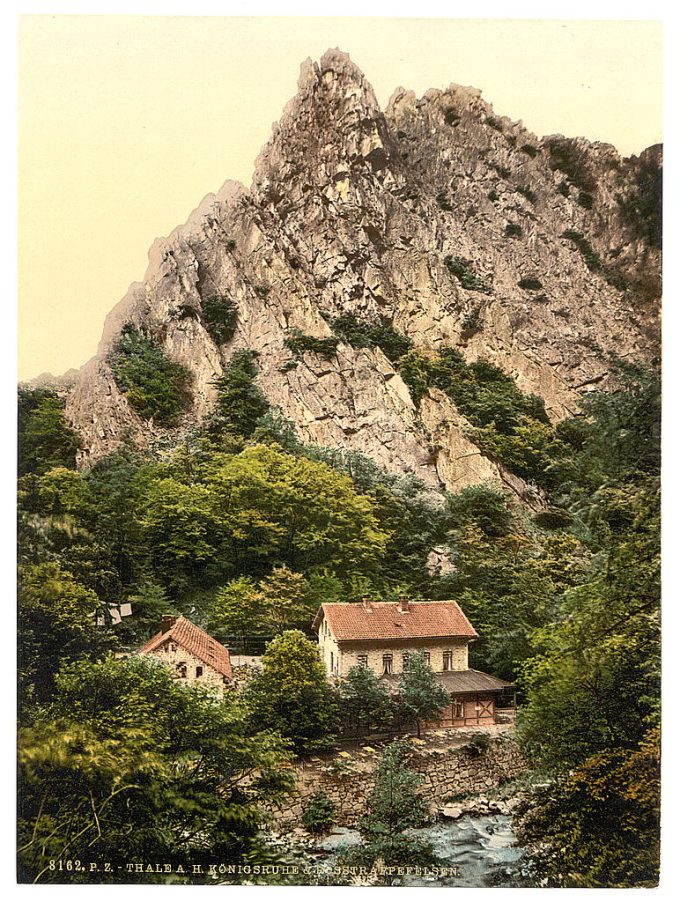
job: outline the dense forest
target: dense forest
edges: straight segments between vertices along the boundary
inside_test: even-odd
[[[66,422],[58,394],[40,388],[19,390],[20,877],[44,883],[64,878],[49,862],[64,859],[263,862],[275,859],[260,830],[267,808],[289,788],[289,758],[335,741],[339,700],[327,684],[311,643],[310,622],[320,602],[375,598],[456,599],[479,632],[469,664],[520,685],[518,736],[543,782],[524,801],[517,825],[536,884],[560,886],[650,886],[658,879],[659,657],[659,531],[660,397],[658,372],[618,363],[618,390],[586,394],[578,417],[551,424],[540,399],[522,394],[510,377],[484,360],[469,365],[455,349],[423,356],[385,323],[365,325],[335,320],[334,335],[357,346],[380,346],[399,369],[416,402],[433,386],[447,393],[471,422],[472,436],[488,455],[531,484],[544,503],[536,514],[496,485],[480,484],[452,494],[430,490],[413,476],[392,476],[361,455],[305,445],[257,388],[257,355],[237,350],[217,384],[218,400],[212,415],[175,445],[141,452],[127,445],[83,470],[76,469],[77,437]],[[216,702],[206,690],[180,688],[166,671],[141,658],[115,656],[148,640],[164,612],[183,613],[231,648],[266,654],[264,673],[247,691]],[[119,385],[142,410],[161,409],[169,423],[181,409],[185,381],[177,368],[163,368],[144,339],[129,329],[116,352]],[[68,875],[83,882],[166,878],[81,872]],[[113,626],[109,607],[131,601],[134,615]],[[430,552],[448,548],[448,567],[433,567]],[[287,698],[277,705],[280,669],[288,670]],[[292,367],[307,338],[299,333],[290,341]],[[358,687],[359,702],[376,686]]]

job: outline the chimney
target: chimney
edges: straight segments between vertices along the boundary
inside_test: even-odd
[[[362,606],[365,611],[370,613],[373,610],[372,603],[370,596],[364,596],[361,600]]]
[[[410,604],[408,598],[404,596],[400,596],[398,600],[398,613],[410,613]]]
[[[165,633],[169,631],[178,619],[176,615],[170,614],[163,614],[161,620],[161,632]]]

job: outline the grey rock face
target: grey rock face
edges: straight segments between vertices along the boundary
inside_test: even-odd
[[[432,391],[417,410],[402,379],[380,349],[356,349],[341,343],[329,358],[307,351],[294,366],[283,343],[293,328],[320,339],[332,335],[327,321],[342,314],[371,319],[386,317],[423,352],[454,345],[470,360],[486,357],[515,377],[521,389],[541,395],[551,416],[561,418],[574,410],[581,391],[610,384],[610,354],[629,359],[649,359],[657,353],[659,251],[649,202],[661,164],[659,150],[653,147],[638,158],[621,159],[612,147],[556,137],[540,140],[516,122],[496,118],[478,91],[453,85],[445,91],[430,91],[421,99],[399,88],[383,113],[368,82],[344,53],[329,50],[317,65],[308,60],[301,68],[298,94],[291,100],[258,159],[250,191],[233,181],[205,199],[184,225],[151,247],[147,272],[108,316],[97,356],[84,367],[68,392],[66,412],[84,439],[83,465],[115,448],[124,433],[133,435],[142,448],[159,433],[153,423],[141,422],[118,389],[106,359],[127,322],[142,330],[192,373],[193,405],[180,429],[202,420],[214,401],[213,383],[237,347],[257,351],[260,387],[306,442],[364,452],[393,473],[414,473],[431,486],[456,489],[485,480],[497,480],[521,495],[527,488],[485,457],[466,436],[466,420],[442,393]],[[217,346],[198,318],[178,318],[175,311],[186,305],[200,311],[206,297],[228,296],[239,307],[235,336],[226,344]],[[489,291],[465,289],[451,270],[452,258],[465,259]]]

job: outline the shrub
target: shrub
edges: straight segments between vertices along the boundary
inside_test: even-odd
[[[438,205],[442,210],[451,212],[453,208],[449,200],[447,195],[445,191],[440,191],[436,196],[436,200]]]
[[[562,194],[565,198],[569,198],[570,192],[568,181],[564,181],[560,183],[557,189],[558,193]]]
[[[171,319],[181,320],[190,319],[198,320],[200,316],[199,312],[196,308],[189,304],[182,304],[177,307],[170,310],[169,313]]]
[[[518,286],[524,290],[537,291],[543,287],[541,282],[534,277],[527,277],[522,279],[518,282]]]
[[[64,401],[53,392],[45,389],[20,389],[18,403],[18,454],[19,476],[29,473],[43,473],[56,466],[75,468],[76,454],[80,446],[79,437],[69,425],[63,415]]]
[[[456,126],[461,118],[459,114],[452,108],[447,108],[444,113],[444,119],[447,124],[452,126]]]
[[[336,352],[339,339],[335,337],[319,338],[302,333],[298,328],[293,328],[284,342],[284,346],[293,353],[298,359],[306,352],[311,352],[316,353],[329,360]]]
[[[515,223],[507,223],[505,229],[505,233],[506,237],[521,237],[523,234],[523,230],[521,226]]]
[[[522,152],[523,152],[532,158],[535,158],[538,154],[538,149],[534,146],[530,144],[524,144],[521,148]]]
[[[549,161],[550,169],[562,171],[575,186],[589,192],[595,190],[596,182],[588,169],[582,152],[568,139],[556,139],[548,141]]]
[[[234,336],[237,320],[237,308],[235,303],[229,298],[225,296],[211,296],[202,301],[203,322],[210,336],[216,344],[220,345],[226,343]]]
[[[602,268],[602,264],[601,259],[588,240],[580,232],[573,230],[567,230],[562,233],[562,237],[568,239],[575,245],[582,255],[587,268],[593,272],[599,272]]]
[[[477,308],[465,314],[463,318],[461,336],[465,341],[475,334],[481,331],[482,327],[482,320],[480,308]]]
[[[572,515],[566,510],[562,508],[551,507],[539,512],[534,519],[537,525],[544,529],[552,530],[559,529],[563,529],[569,527],[573,521]]]
[[[330,321],[331,327],[335,336],[355,348],[366,347],[379,347],[390,361],[394,362],[409,352],[412,346],[410,339],[396,331],[388,319],[383,317],[374,322],[358,320],[351,314],[344,314]]]
[[[325,832],[335,823],[336,813],[336,807],[332,800],[323,792],[316,792],[310,799],[303,811],[302,816],[302,824],[310,833],[319,834]]]
[[[154,419],[160,426],[172,426],[190,403],[190,374],[183,366],[168,359],[163,352],[151,339],[144,336],[132,324],[126,324],[121,333],[121,337],[108,359],[117,385],[135,411],[145,419]]]
[[[508,168],[501,166],[497,164],[493,164],[492,168],[499,174],[502,178],[507,179],[511,176],[511,172]]]
[[[495,190],[491,190],[487,195],[488,199],[492,201],[493,202],[497,201],[499,199],[499,195],[498,194]]]
[[[583,208],[588,210],[592,209],[594,201],[592,194],[582,191],[580,191],[577,199],[577,203]]]
[[[503,130],[502,123],[496,118],[492,116],[487,116],[485,119],[485,123],[497,131],[502,132]]]
[[[270,287],[263,285],[257,285],[253,286],[253,290],[258,297],[263,298],[267,297],[270,291]]]
[[[531,190],[529,186],[516,186],[516,192],[520,194],[526,198],[531,203],[535,205],[537,200],[536,194]]]
[[[479,757],[486,754],[490,746],[490,737],[485,733],[476,733],[469,742],[465,744],[464,749],[470,755],[474,757]]]
[[[260,419],[269,411],[269,404],[257,385],[255,381],[257,375],[256,352],[246,349],[240,349],[234,352],[222,375],[213,384],[217,390],[217,401],[214,410],[207,424],[209,434],[218,435],[225,430],[246,437],[251,437]]]
[[[487,282],[471,268],[470,262],[459,257],[446,256],[444,260],[445,264],[451,273],[456,276],[463,288],[489,294],[492,290],[491,284]]]

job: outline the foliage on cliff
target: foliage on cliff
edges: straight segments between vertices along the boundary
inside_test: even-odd
[[[116,382],[137,414],[144,419],[153,419],[159,426],[170,426],[175,424],[190,401],[190,374],[183,366],[168,359],[161,348],[131,325],[126,325],[122,331],[120,339],[110,356],[109,360]]]

